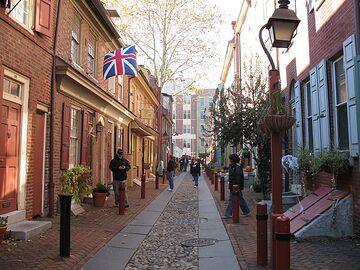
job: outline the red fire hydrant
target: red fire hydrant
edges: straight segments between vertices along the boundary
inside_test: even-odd
[[[119,215],[124,215],[125,211],[125,184],[123,181],[120,183],[119,192]]]
[[[289,270],[290,268],[290,241],[291,237],[290,228],[290,219],[283,215],[281,216],[276,218],[275,223],[275,250],[276,248],[275,257],[275,269],[278,270]]]
[[[220,200],[223,201],[225,200],[225,180],[224,176],[221,176],[220,181]]]
[[[232,187],[233,205],[233,223],[239,223],[239,186],[237,185],[233,185]]]
[[[215,191],[218,191],[218,174],[216,171],[214,174],[215,189]]]
[[[143,174],[141,178],[141,199],[145,199],[145,181],[146,177],[145,179],[145,174]]]
[[[268,218],[267,209],[267,204],[263,203],[257,203],[257,213],[256,217],[257,221],[257,264],[263,266],[267,265],[267,244],[268,243],[267,236],[267,222]]]

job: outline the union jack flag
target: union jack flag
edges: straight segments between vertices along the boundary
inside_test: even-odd
[[[135,76],[137,75],[136,52],[135,45],[128,45],[119,49],[106,54],[104,57],[103,72],[104,80],[114,76],[119,75],[125,75],[123,74]]]

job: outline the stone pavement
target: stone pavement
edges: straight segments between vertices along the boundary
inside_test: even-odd
[[[299,242],[295,241],[291,241],[291,269],[295,270],[310,269],[339,270],[337,269],[346,270],[360,269],[360,239],[355,238],[351,239],[337,240],[321,239],[310,241],[305,241]],[[232,224],[232,219],[224,221],[226,225],[226,229],[229,235],[238,259],[240,265],[242,270],[253,269],[270,269],[269,265],[266,267],[260,267],[256,265],[256,200],[253,192],[246,188],[243,193],[251,211],[251,215],[247,217],[240,217],[240,224]],[[220,192],[214,191],[214,187],[208,179],[206,181],[214,197],[220,213],[225,213],[226,202],[220,201]],[[228,190],[227,190],[226,199],[228,198]]]
[[[206,184],[201,177],[198,188],[193,188],[192,177],[184,173],[175,180],[175,188],[173,192],[164,191],[127,226],[106,245],[89,261],[84,265],[83,270],[108,269],[124,269],[128,270],[141,269],[177,269],[181,270],[192,269],[216,270],[223,268],[230,270],[236,270],[240,269],[228,236],[215,205],[214,201]],[[207,246],[193,247],[193,243],[202,245],[211,244]]]
[[[82,265],[86,262],[115,235],[125,227],[130,222],[156,197],[167,187],[167,184],[162,185],[160,180],[160,189],[156,191],[154,182],[146,182],[146,199],[140,199],[140,187],[135,186],[128,191],[130,207],[126,210],[125,215],[118,215],[118,209],[113,207],[114,203],[112,194],[107,200],[105,207],[100,208],[90,207],[85,207],[86,212],[78,216],[71,216],[71,254],[70,258],[61,258],[59,255],[59,215],[52,219],[42,218],[38,220],[51,220],[53,224],[51,229],[27,241],[4,241],[0,246],[0,270],[13,269],[80,269]]]

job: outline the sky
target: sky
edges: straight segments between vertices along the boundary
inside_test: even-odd
[[[201,81],[199,82],[199,86],[215,88],[220,82],[220,77],[225,57],[228,41],[233,38],[233,32],[231,24],[232,21],[236,21],[238,17],[242,0],[205,0],[212,4],[217,5],[220,9],[223,16],[224,23],[223,24],[220,31],[218,46],[219,48],[218,53],[219,51],[219,63],[212,68],[209,73],[207,80]]]

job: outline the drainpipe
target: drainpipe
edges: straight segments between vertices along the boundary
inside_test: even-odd
[[[61,6],[61,0],[58,0],[57,3],[56,20],[55,24],[53,48],[53,58],[52,77],[50,90],[51,106],[50,115],[51,119],[50,124],[50,167],[49,190],[49,217],[54,217],[54,213],[55,211],[54,207],[55,195],[55,183],[53,178],[54,176],[54,137],[55,107],[55,94],[57,90],[56,85],[56,64],[55,66],[56,56],[57,41],[58,33],[59,17]]]
[[[360,18],[359,20],[360,14],[360,1],[358,0],[354,0],[355,18],[355,30],[356,44],[357,44],[356,49],[356,53],[357,55],[360,51]]]

